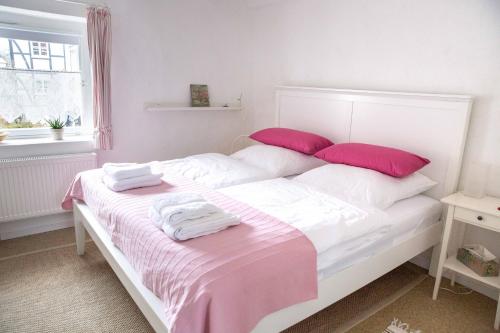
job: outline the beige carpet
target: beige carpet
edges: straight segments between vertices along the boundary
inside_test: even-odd
[[[152,332],[151,328],[120,283],[93,243],[88,243],[86,256],[76,256],[72,229],[38,235],[0,242],[0,332],[18,333],[47,332]],[[407,264],[391,272],[357,292],[289,329],[285,333],[302,333],[343,332],[381,332],[395,316],[408,322],[414,327],[429,332],[491,332],[496,305],[494,301],[475,293],[463,297],[442,291],[437,302],[431,301],[432,279],[426,277],[420,269]]]
[[[364,333],[381,332],[395,316],[409,325],[413,329],[419,329],[424,333],[499,333],[493,327],[497,303],[491,299],[475,292],[469,295],[456,295],[444,290],[440,290],[437,301],[433,301],[431,297],[435,279],[429,277],[401,298],[378,312],[349,331],[349,333]],[[452,288],[449,284],[449,280],[444,280],[442,286]],[[453,288],[457,291],[463,291],[464,287],[457,285]]]
[[[344,332],[351,328],[375,312],[396,299],[402,296],[424,280],[426,276],[423,270],[411,264],[406,264],[385,275],[373,282],[318,313],[306,319],[285,331],[287,333],[301,333]]]
[[[42,251],[69,246],[73,246],[75,243],[74,228],[67,228],[18,238],[0,241],[0,260],[16,256]],[[88,241],[90,238],[87,234]]]
[[[0,261],[0,332],[18,333],[39,332],[55,333],[72,332],[153,332],[149,325],[120,283],[93,243],[89,243],[85,257],[78,257],[73,246]]]

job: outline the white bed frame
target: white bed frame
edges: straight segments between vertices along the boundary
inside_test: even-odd
[[[278,87],[276,91],[277,122],[278,126],[312,131],[330,138],[335,142],[363,142],[396,147],[414,152],[430,158],[432,163],[423,169],[423,173],[440,183],[428,195],[438,199],[455,191],[457,187],[472,103],[471,96],[347,90],[300,87]],[[408,240],[320,281],[318,299],[294,305],[269,315],[262,320],[252,332],[265,333],[282,331],[339,300],[416,256],[440,243],[442,226],[440,222],[428,228]],[[84,255],[86,229],[118,277],[156,332],[168,332],[163,305],[160,299],[142,284],[139,277],[123,254],[112,243],[110,237],[86,205],[74,200],[74,218],[78,255]]]

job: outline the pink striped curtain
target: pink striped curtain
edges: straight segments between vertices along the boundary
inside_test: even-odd
[[[94,131],[96,139],[96,148],[106,150],[112,149],[111,105],[110,60],[111,62],[111,19],[109,10],[106,8],[91,7],[87,9],[87,23],[88,45],[92,72],[93,88],[93,119]]]

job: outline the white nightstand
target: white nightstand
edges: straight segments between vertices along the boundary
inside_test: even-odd
[[[500,232],[500,198],[486,197],[479,199],[468,197],[460,193],[455,193],[441,200],[443,203],[448,204],[448,208],[446,222],[444,229],[436,276],[436,280],[433,293],[433,299],[436,301],[440,285],[443,269],[449,269],[452,273],[452,286],[455,281],[455,275],[459,274],[475,280],[500,290],[500,277],[481,277],[456,259],[456,253],[452,253],[448,258],[447,253],[453,222],[456,220],[471,225],[489,230],[493,232]],[[498,331],[500,323],[500,296],[494,326]],[[459,241],[461,245],[463,242],[463,232]]]

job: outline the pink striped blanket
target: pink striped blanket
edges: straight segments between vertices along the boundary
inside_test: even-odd
[[[251,331],[262,318],[269,314],[294,304],[317,298],[316,250],[305,235],[291,226],[242,203],[192,182],[172,175],[165,175],[163,185],[117,193],[107,189],[101,182],[102,173],[99,169],[80,173],[72,183],[62,204],[64,209],[72,209],[72,199],[83,200],[110,234],[113,242],[124,254],[142,279],[144,285],[154,292],[164,303],[170,333],[226,332],[234,333]],[[205,198],[225,210],[241,217],[242,223],[218,233],[182,242],[173,241],[149,221],[147,212],[154,196],[163,192],[188,191],[202,194]]]

